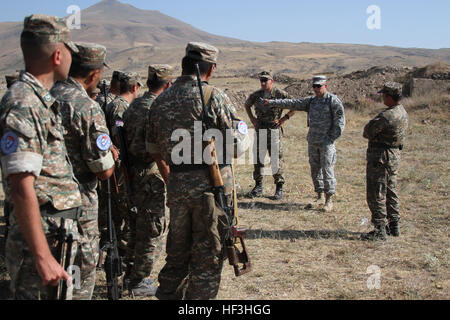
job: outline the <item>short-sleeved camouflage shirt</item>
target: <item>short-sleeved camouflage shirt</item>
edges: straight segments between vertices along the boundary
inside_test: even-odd
[[[79,82],[74,79],[70,78],[68,80],[56,83],[51,90],[51,94],[60,102],[65,141],[74,170],[75,175],[81,184],[83,184],[83,192],[92,198],[97,199],[96,190],[97,180],[95,173],[106,171],[114,166],[114,161],[110,150],[111,142],[103,112],[97,102],[93,101]],[[90,203],[83,203],[84,207]]]
[[[272,108],[265,106],[260,105],[260,99],[270,99],[268,100],[277,99],[291,99],[288,93],[274,86],[270,95],[266,95],[264,90],[259,90],[251,94],[245,103],[245,107],[250,107],[255,105],[255,111],[258,123],[262,127],[264,127],[264,124],[272,124],[275,120],[279,120],[282,116],[283,110],[280,108]]]
[[[19,79],[7,92],[0,103],[0,124],[1,146],[0,150],[3,174],[5,181],[8,175],[27,172],[31,173],[36,177],[35,188],[37,197],[41,205],[50,202],[57,210],[65,210],[81,206],[81,197],[78,184],[74,178],[72,166],[69,159],[64,141],[62,124],[59,104],[49,92],[31,73],[21,72]],[[6,192],[9,201],[9,185]]]

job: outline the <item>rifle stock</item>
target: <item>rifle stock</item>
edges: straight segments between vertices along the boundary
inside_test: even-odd
[[[112,218],[111,189],[111,183],[109,178],[107,181],[108,209],[108,240],[102,250],[107,252],[104,266],[106,275],[107,285],[107,292],[109,300],[119,300],[122,295],[122,289],[119,283],[119,277],[123,275],[122,264],[122,259],[119,254],[118,250],[115,230]]]
[[[225,241],[225,247],[230,265],[233,266],[236,277],[240,276],[251,271],[251,265],[247,249],[245,243],[246,229],[236,227],[235,223],[237,210],[237,199],[235,185],[233,189],[234,194],[233,203],[233,207],[228,206],[225,195],[225,191],[223,179],[221,174],[216,155],[216,151],[214,137],[211,140],[205,143],[206,148],[210,148],[210,154],[212,163],[209,167],[210,178],[213,186],[213,193],[218,206],[223,209],[227,217],[229,228]],[[203,125],[204,133],[206,130],[206,119],[205,115],[207,114],[206,108],[207,108],[203,92],[200,69],[197,63],[197,77],[203,109]],[[238,239],[241,244],[242,250],[237,249]],[[234,178],[234,169],[233,171],[233,180]],[[242,263],[242,267],[238,265]]]

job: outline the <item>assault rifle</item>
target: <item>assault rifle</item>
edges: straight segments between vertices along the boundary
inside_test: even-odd
[[[225,239],[225,245],[229,263],[234,269],[236,277],[251,271],[251,265],[248,253],[244,241],[246,233],[246,230],[242,228],[237,228],[236,224],[237,204],[236,188],[234,188],[233,207],[228,206],[225,195],[224,185],[216,155],[216,151],[214,138],[210,138],[212,139],[206,143],[206,147],[210,148],[212,163],[209,167],[210,176],[213,187],[212,189],[216,203],[225,213],[227,219],[228,227],[227,233]],[[203,110],[202,111],[203,132],[205,132],[208,128],[206,115],[208,114],[202,84],[200,69],[198,64],[196,64],[198,85],[199,87]],[[242,251],[239,250],[237,246],[238,240],[242,246]],[[242,263],[242,268],[238,265]]]
[[[109,178],[107,181],[107,191],[108,213],[107,217],[108,233],[108,239],[104,246],[101,250],[107,252],[104,267],[106,275],[107,285],[107,292],[109,300],[119,300],[122,295],[122,286],[119,286],[119,277],[121,277],[123,273],[122,266],[122,259],[119,254],[116,235],[115,228],[112,217],[111,189],[111,182]]]
[[[65,219],[61,218],[60,226],[57,231],[57,246],[55,251],[54,256],[56,260],[62,266],[64,270],[68,270],[70,266],[70,258],[72,254],[72,249],[73,239],[72,235],[67,235],[67,231],[65,227]],[[59,281],[58,285],[53,287],[49,287],[49,300],[66,300],[67,296],[67,282],[63,279]]]

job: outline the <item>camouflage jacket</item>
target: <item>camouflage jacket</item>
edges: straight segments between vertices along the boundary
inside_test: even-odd
[[[101,92],[98,96],[96,100],[96,101],[100,106],[103,112],[106,113],[106,106],[114,100],[116,96],[109,92],[107,92],[106,103],[105,105],[105,99],[103,94]]]
[[[0,103],[0,114],[1,156],[3,176],[5,181],[10,174],[27,172],[32,173],[36,177],[35,190],[40,205],[50,202],[57,210],[65,210],[81,206],[81,197],[78,184],[75,179],[64,141],[62,124],[59,104],[49,92],[34,76],[26,72],[21,72],[19,79],[7,92]],[[11,201],[9,193],[9,182],[6,191],[8,201]]]
[[[146,121],[148,118],[149,111],[153,103],[157,96],[147,91],[143,96],[134,100],[130,105],[123,115],[124,126],[129,154],[141,163],[151,163],[153,160],[150,154],[146,150],[145,140],[146,136]]]
[[[385,110],[379,114],[365,126],[363,136],[371,142],[384,144],[388,146],[397,147],[403,145],[408,127],[408,115],[403,106],[400,104]]]
[[[273,106],[281,108],[308,112],[309,122],[309,130],[307,139],[309,143],[316,144],[323,144],[334,143],[343,133],[346,124],[344,109],[342,101],[335,95],[328,92],[321,98],[313,96],[297,99],[273,100],[269,101],[269,106]]]
[[[151,154],[161,154],[168,165],[191,164],[199,164],[203,163],[202,122],[203,110],[196,77],[192,76],[182,76],[167,90],[156,99],[150,110],[147,124],[146,141],[147,151]],[[180,173],[171,171],[167,188],[169,198],[184,199],[201,197],[206,190],[210,190],[211,186],[208,170],[196,170]],[[209,128],[219,130],[225,138],[226,131],[232,128],[236,112],[234,106],[227,95],[221,90],[213,87],[209,106],[209,111],[205,120],[209,123]],[[221,169],[227,194],[231,193],[230,187],[232,183],[231,166]],[[180,150],[181,145],[188,148]],[[177,159],[175,164],[173,160],[178,157],[183,159]]]
[[[116,130],[118,123],[123,122],[123,116],[124,112],[128,109],[129,105],[128,101],[119,94],[111,103],[107,105],[106,114],[106,119],[108,127],[109,128],[114,142],[116,146],[120,146]]]
[[[64,137],[66,145],[74,170],[75,176],[83,186],[82,191],[87,197],[83,197],[83,206],[89,206],[89,199],[97,199],[97,179],[94,173],[99,173],[108,170],[114,166],[114,162],[110,148],[111,143],[103,112],[97,102],[93,101],[79,82],[74,79],[70,78],[63,82],[57,82],[51,90],[51,94],[60,102],[61,106],[62,122],[65,130]]]
[[[288,93],[280,89],[273,87],[272,91],[270,94],[270,96],[265,94],[264,90],[260,90],[252,93],[246,101],[244,106],[248,107],[255,106],[255,111],[258,123],[260,127],[271,127],[271,125],[275,120],[279,120],[282,116],[283,109],[279,108],[271,108],[266,106],[262,106],[259,99],[291,99]]]

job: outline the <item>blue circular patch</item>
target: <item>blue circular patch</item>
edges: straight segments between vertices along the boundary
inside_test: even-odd
[[[18,145],[18,139],[17,135],[13,132],[10,131],[5,133],[1,139],[0,144],[1,149],[4,155],[8,155],[13,153],[17,151]]]
[[[112,144],[110,137],[106,134],[99,135],[96,141],[97,146],[101,151],[105,151],[109,150]]]
[[[247,124],[243,121],[240,121],[237,127],[238,131],[242,134],[244,135],[248,134],[248,128]]]

